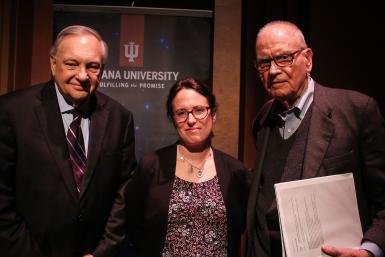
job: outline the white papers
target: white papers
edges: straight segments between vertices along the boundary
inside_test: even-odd
[[[362,231],[359,216],[352,172],[347,174],[343,174],[296,181],[275,184],[275,189],[281,229],[283,256],[292,257],[316,257],[327,256],[321,252],[321,245],[326,244],[338,247],[359,248],[362,237]]]

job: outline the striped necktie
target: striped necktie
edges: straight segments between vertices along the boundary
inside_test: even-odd
[[[73,173],[77,191],[80,193],[80,188],[83,176],[86,170],[86,157],[84,145],[84,141],[80,124],[82,119],[80,114],[75,108],[72,111],[73,116],[73,120],[70,125],[67,134],[67,143],[72,166]]]

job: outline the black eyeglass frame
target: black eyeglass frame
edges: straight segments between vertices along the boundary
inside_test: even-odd
[[[213,109],[212,108],[208,106],[195,106],[189,111],[185,109],[182,109],[176,110],[173,114],[175,121],[175,122],[180,123],[186,122],[188,118],[190,113],[191,113],[196,120],[202,120],[206,118],[209,114],[209,110]],[[206,109],[206,113],[204,117],[198,118],[194,113],[197,109],[198,108],[204,108]],[[179,111],[182,110],[186,111],[186,117],[183,119],[178,120],[177,111]]]
[[[286,67],[291,65],[295,62],[294,61],[298,54],[305,50],[306,50],[306,48],[302,48],[300,49],[290,53],[278,55],[272,58],[264,59],[258,61],[254,61],[254,68],[260,72],[264,72],[270,69],[272,60],[278,67]],[[285,61],[284,63],[280,63],[280,58],[282,61],[285,57],[289,57],[291,58],[283,61]],[[266,66],[265,67],[261,67],[262,64],[266,64]]]

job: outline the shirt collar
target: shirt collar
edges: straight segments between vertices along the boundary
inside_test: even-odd
[[[96,103],[96,99],[94,95],[93,95],[87,99],[79,105],[76,108],[82,115],[83,118],[89,118],[92,112],[95,108]],[[55,81],[55,88],[59,106],[61,113],[69,113],[76,107],[68,101],[64,97],[61,93]]]
[[[55,88],[58,101],[59,106],[61,113],[67,113],[71,112],[74,108],[71,104],[67,102],[59,90],[57,85],[55,81]]]
[[[279,114],[284,119],[286,115],[290,113],[294,113],[296,117],[302,120],[304,117],[309,107],[313,101],[314,93],[314,81],[310,76],[309,78],[307,87],[305,91],[302,95],[302,96],[298,98],[291,109],[283,111],[283,112]]]

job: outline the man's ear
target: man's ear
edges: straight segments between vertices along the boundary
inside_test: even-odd
[[[306,49],[306,54],[305,52],[306,60],[307,60],[306,65],[307,73],[310,73],[312,69],[312,61],[313,53],[311,48],[307,48],[309,49]]]
[[[55,57],[51,55],[50,57],[50,61],[51,71],[52,75],[55,76],[57,64],[56,58]]]

